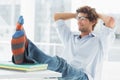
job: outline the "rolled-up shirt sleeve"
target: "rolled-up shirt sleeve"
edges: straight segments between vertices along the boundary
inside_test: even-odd
[[[64,20],[60,19],[61,20],[57,20],[56,23],[57,30],[60,36],[60,37],[64,44],[66,44],[70,38],[72,34],[72,33],[69,27],[66,25]]]
[[[113,42],[115,39],[115,33],[114,29],[112,29],[106,26],[101,24],[101,25],[98,32],[97,33],[98,38],[99,38],[103,48],[104,53],[108,52],[110,46]]]

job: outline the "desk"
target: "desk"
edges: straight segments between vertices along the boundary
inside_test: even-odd
[[[56,72],[48,70],[40,71],[28,72],[24,72],[16,71],[8,70],[0,69],[0,80],[9,80],[7,79],[12,80],[57,80],[57,78],[62,76],[61,73]]]

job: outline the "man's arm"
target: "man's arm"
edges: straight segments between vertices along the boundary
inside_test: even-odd
[[[71,35],[72,34],[70,29],[69,28],[65,23],[63,20],[60,24],[60,22],[55,23],[57,24],[56,28],[57,27],[59,33],[62,40],[64,44],[68,43],[69,39],[70,39]],[[60,19],[65,20],[66,20],[70,19],[75,18],[76,15],[73,13],[55,13],[54,16],[54,20],[56,21]],[[61,24],[62,24],[62,25],[61,26]]]
[[[54,20],[56,21],[60,19],[67,20],[67,19],[76,18],[76,13],[55,13],[54,16]]]
[[[105,26],[109,27],[110,28],[114,28],[115,22],[114,18],[110,16],[102,14],[98,14],[99,18],[103,20],[105,24]]]

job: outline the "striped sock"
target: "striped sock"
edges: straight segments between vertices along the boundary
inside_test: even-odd
[[[24,21],[22,16],[20,16],[16,26],[16,31],[12,37],[11,44],[12,51],[13,55],[13,60],[15,61],[12,61],[16,64],[22,64],[24,60],[24,56],[25,48],[26,48],[28,44],[27,39],[25,32],[23,28]]]

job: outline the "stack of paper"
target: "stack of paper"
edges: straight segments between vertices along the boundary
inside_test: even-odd
[[[42,70],[46,70],[48,66],[48,64],[20,64],[20,65],[12,63],[13,62],[0,62],[0,68],[3,69],[15,70],[24,71],[35,71]]]

